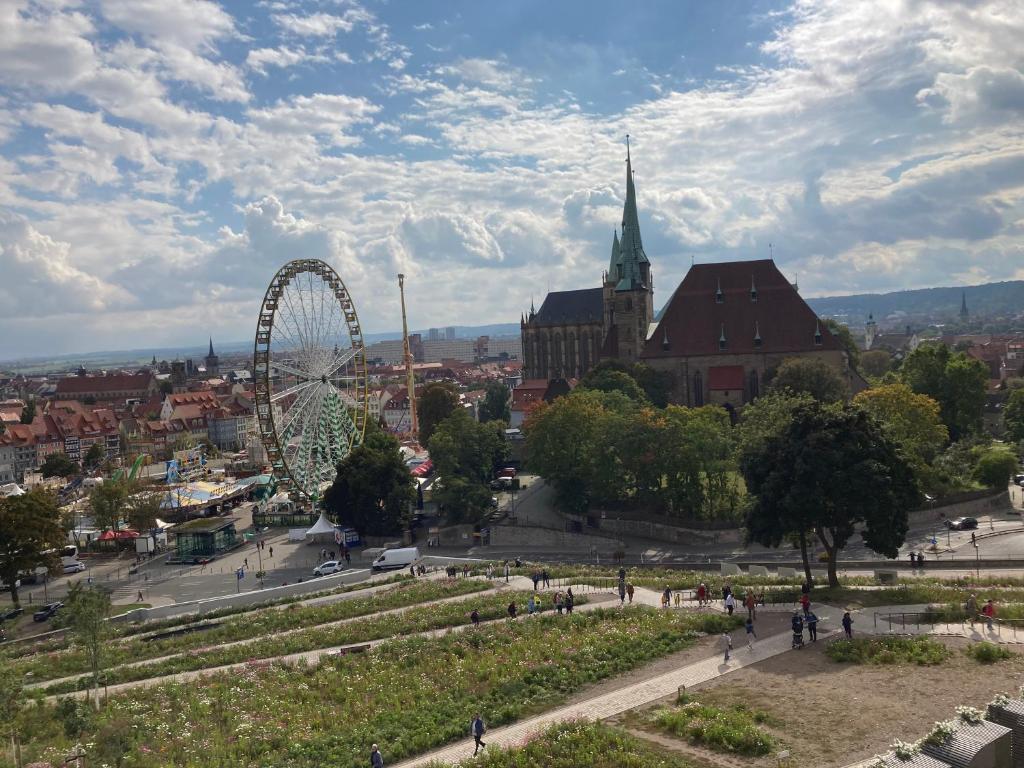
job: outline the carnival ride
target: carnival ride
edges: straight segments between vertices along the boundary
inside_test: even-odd
[[[254,349],[255,406],[259,433],[279,488],[300,499],[317,500],[335,477],[337,466],[363,438],[369,407],[364,342],[354,303],[342,280],[330,265],[320,260],[304,259],[288,262],[274,276],[264,296],[258,320]]]

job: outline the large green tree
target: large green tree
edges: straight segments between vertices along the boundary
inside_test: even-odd
[[[503,422],[478,423],[463,409],[458,409],[438,425],[429,443],[429,452],[438,474],[440,487],[434,492],[434,497],[444,508],[448,520],[455,523],[479,521],[489,508],[491,497],[489,482],[497,468],[504,464],[508,456],[508,447],[502,433]]]
[[[880,422],[891,437],[922,464],[929,464],[943,450],[948,440],[948,428],[942,423],[939,403],[929,396],[916,393],[909,387],[901,382],[863,390],[854,398],[854,402],[865,409]]]
[[[71,588],[65,601],[65,616],[68,628],[74,637],[77,644],[85,650],[89,660],[95,697],[94,702],[99,708],[99,691],[105,642],[111,632],[107,620],[110,613],[111,605],[110,596],[106,591],[93,587],[85,587],[80,581]]]
[[[48,455],[41,466],[41,470],[43,477],[47,478],[52,477],[68,477],[77,474],[80,470],[80,466],[63,452],[58,452]]]
[[[581,380],[579,384],[579,388],[607,392],[619,392],[639,404],[646,404],[648,399],[643,389],[635,379],[628,372],[608,367],[598,367],[588,372]]]
[[[17,585],[20,574],[42,566],[53,567],[59,562],[57,556],[43,553],[63,547],[65,538],[57,502],[50,492],[37,487],[25,495],[0,498],[0,579],[6,584],[14,605],[20,605]]]
[[[785,359],[775,372],[771,382],[771,391],[776,392],[787,390],[795,394],[804,393],[823,403],[839,402],[849,396],[849,390],[847,384],[835,369],[825,361],[816,357],[796,357]]]
[[[26,406],[23,409],[20,418],[20,424],[31,424],[35,418],[36,414],[36,403],[34,399],[30,399]]]
[[[101,530],[117,530],[122,520],[125,516],[128,498],[132,490],[129,483],[123,478],[117,479],[108,479],[97,485],[90,491],[89,502],[95,526]]]
[[[131,528],[139,532],[146,532],[154,528],[161,511],[161,504],[165,495],[153,486],[144,484],[138,481],[127,481],[127,494],[124,501],[123,510],[124,516]]]
[[[459,395],[457,386],[449,382],[435,382],[425,386],[417,401],[417,413],[419,425],[419,440],[422,445],[428,445],[435,429],[438,424],[449,416],[459,407]]]
[[[485,395],[480,404],[480,414],[479,418],[481,422],[494,421],[501,421],[506,423],[510,422],[510,392],[507,386],[499,381],[490,381],[485,386]]]
[[[1006,403],[1004,414],[1004,425],[1009,439],[1018,443],[1024,440],[1024,388],[1016,388],[1011,391]]]
[[[980,454],[974,471],[976,479],[987,487],[1005,489],[1011,477],[1017,466],[1017,459],[1013,452],[1002,446],[988,448]]]
[[[105,451],[103,446],[99,443],[93,443],[88,449],[82,459],[84,467],[91,469],[98,467],[105,457]]]
[[[580,386],[603,391],[623,390],[619,387],[597,384],[605,371],[616,371],[627,374],[639,385],[648,401],[657,408],[667,407],[673,384],[673,375],[666,371],[657,370],[642,362],[628,363],[618,360],[604,360],[589,371],[580,382]],[[625,394],[633,396],[628,390]]]
[[[408,526],[411,505],[415,499],[414,482],[403,459],[398,441],[374,425],[368,425],[364,441],[339,464],[336,479],[325,495],[324,505],[334,518],[350,525],[366,535],[383,536],[396,534]]]
[[[943,344],[928,344],[920,346],[905,358],[900,369],[900,378],[915,392],[927,395],[939,403],[941,416],[949,431],[951,439],[955,441],[981,430],[988,373],[986,367],[979,361],[969,357],[962,352],[953,352]]]
[[[866,351],[860,355],[860,370],[864,375],[873,379],[880,379],[889,371],[892,365],[892,357],[890,353],[884,350],[879,349]]]
[[[815,403],[798,408],[788,429],[764,443],[760,449],[744,456],[742,468],[748,488],[756,500],[746,517],[749,538],[767,546],[776,546],[792,535],[800,540],[806,576],[810,580],[810,565],[807,555],[807,536],[815,535],[828,553],[828,584],[838,586],[836,571],[839,553],[858,529],[870,550],[895,558],[908,530],[908,511],[919,503],[920,493],[913,471],[896,444],[888,438],[874,418],[856,405]]]

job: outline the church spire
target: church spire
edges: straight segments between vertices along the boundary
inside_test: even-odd
[[[620,243],[617,230],[613,231],[613,242],[608,272],[606,280],[610,283],[617,283],[619,279],[618,268],[618,263],[620,259]]]
[[[960,317],[966,319],[969,315],[969,313],[966,301],[966,292],[964,289],[962,292],[962,301],[960,311]]]
[[[209,358],[214,356],[214,351],[212,343],[212,337],[210,337],[209,342],[209,350],[208,354]]]
[[[642,287],[648,287],[649,279],[649,261],[643,249],[639,226],[636,194],[627,134],[626,183],[626,198],[623,211],[622,224],[622,232],[620,240],[620,255],[618,263],[616,290],[631,290]]]

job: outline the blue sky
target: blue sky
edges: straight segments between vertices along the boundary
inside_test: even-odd
[[[399,327],[395,273],[406,273],[412,327],[513,321],[547,290],[597,285],[624,194],[624,135],[631,137],[644,241],[655,272],[656,305],[664,303],[692,260],[764,258],[773,242],[776,259],[809,296],[1024,278],[1024,45],[1024,8],[1017,2],[892,1],[702,2],[259,2],[217,3],[210,0],[6,0],[0,3],[0,357],[196,343],[208,335],[233,341],[251,336],[263,288],[278,267],[292,257],[320,257],[333,264],[351,289],[367,333]]]

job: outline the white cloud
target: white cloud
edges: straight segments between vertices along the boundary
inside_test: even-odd
[[[275,14],[273,18],[274,22],[285,31],[298,36],[309,37],[333,37],[339,32],[350,32],[355,25],[353,19],[348,16],[340,16],[324,13],[315,13],[305,16],[300,16],[293,14]]]
[[[247,55],[246,64],[249,68],[261,75],[267,76],[267,67],[287,68],[310,62],[316,63],[328,61],[328,57],[323,54],[307,52],[303,47],[291,48],[284,46],[276,48],[262,48],[250,50]],[[342,60],[341,56],[348,56],[338,52],[335,56],[336,60]]]
[[[161,43],[168,43],[194,51],[211,47],[216,40],[236,35],[234,19],[216,3],[208,0],[175,0],[171,3],[164,0],[101,0],[102,13],[108,21],[125,31],[139,34],[148,39]]]

